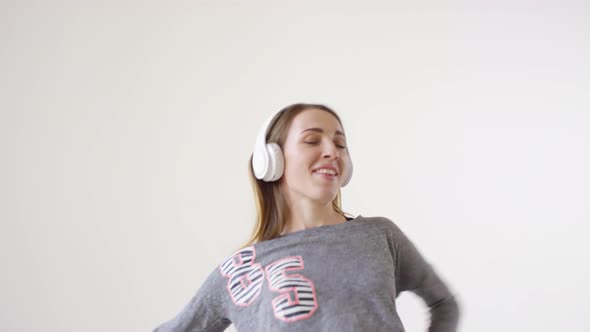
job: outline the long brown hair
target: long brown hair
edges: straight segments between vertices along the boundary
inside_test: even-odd
[[[256,222],[250,238],[242,247],[246,247],[253,244],[278,237],[283,229],[289,212],[286,202],[281,192],[281,181],[267,182],[257,179],[254,175],[252,167],[252,154],[248,163],[249,175],[254,193],[254,197],[256,205]],[[328,112],[334,116],[342,127],[342,123],[337,113],[325,105],[317,104],[296,103],[284,108],[274,117],[266,136],[266,142],[275,142],[282,148],[286,140],[288,130],[295,116],[305,110],[312,109],[319,109]],[[332,202],[332,206],[337,213],[345,217],[350,214],[343,212],[341,208],[341,193],[339,189],[337,196]]]

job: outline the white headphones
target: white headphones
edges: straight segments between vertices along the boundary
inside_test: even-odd
[[[259,131],[256,140],[252,160],[252,167],[255,177],[266,182],[272,182],[278,180],[283,175],[284,167],[284,159],[281,147],[276,143],[273,142],[269,143],[266,142],[266,136],[271,126],[284,112],[280,111],[267,119]],[[346,186],[349,182],[352,176],[353,167],[352,162],[349,156],[346,157],[345,177],[342,187]]]

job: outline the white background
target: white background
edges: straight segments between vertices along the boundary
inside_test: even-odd
[[[461,331],[586,331],[590,291],[587,236],[590,219],[590,78],[590,9],[582,2],[521,1],[459,2],[424,1],[411,5],[393,1],[172,1],[0,1],[0,259],[0,325],[3,331],[147,331],[174,316],[189,300],[210,271],[249,237],[254,218],[254,203],[247,175],[247,163],[259,125],[271,114],[294,102],[321,102],[336,109],[342,117],[355,167],[354,179],[343,191],[343,209],[356,215],[389,217],[402,228],[458,295],[462,308]],[[408,331],[423,331],[429,321],[425,306],[410,293],[398,298],[400,315]]]

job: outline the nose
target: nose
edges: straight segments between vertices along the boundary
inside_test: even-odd
[[[339,157],[340,152],[338,148],[335,143],[331,142],[324,145],[323,157],[325,158],[334,159],[338,159]]]

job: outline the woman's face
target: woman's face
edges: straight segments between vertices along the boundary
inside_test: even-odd
[[[285,168],[282,178],[284,188],[290,200],[306,198],[318,201],[324,204],[330,204],[336,196],[343,182],[347,165],[348,151],[346,147],[346,139],[343,130],[338,121],[332,114],[320,109],[308,109],[295,116],[290,125],[283,148]]]

